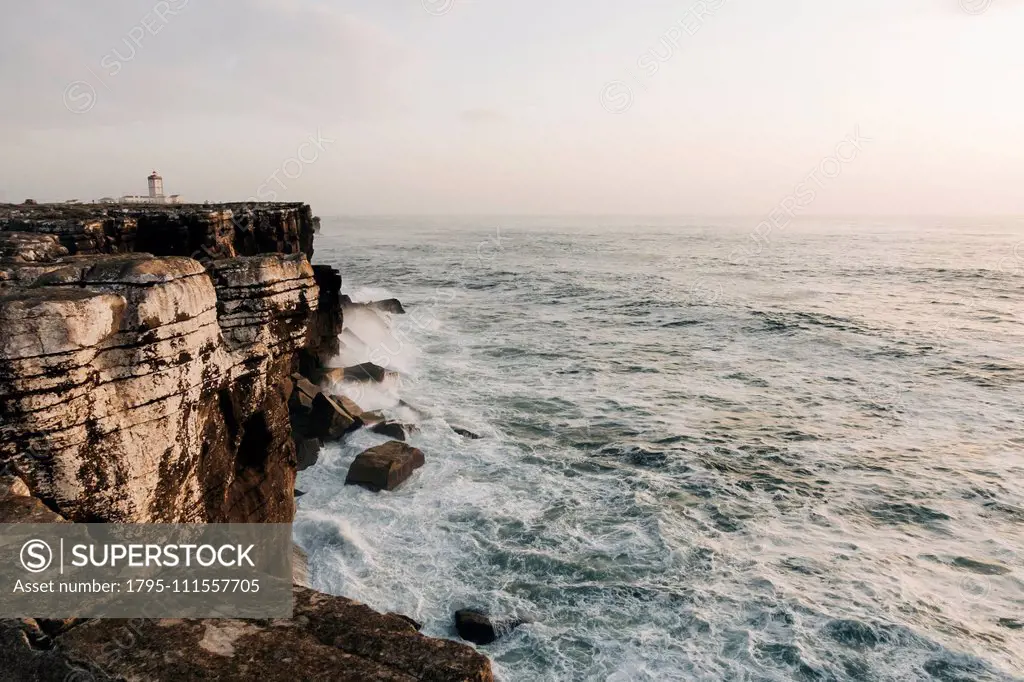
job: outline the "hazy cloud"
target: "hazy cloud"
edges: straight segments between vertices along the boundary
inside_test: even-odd
[[[0,25],[0,80],[18,96],[0,99],[0,122],[8,126],[49,127],[86,127],[207,114],[321,123],[376,115],[395,108],[402,96],[396,77],[409,63],[409,51],[384,29],[364,19],[326,5],[268,0],[254,0],[241,7],[234,3],[168,0],[151,3],[66,3],[58,12],[51,3],[24,4],[13,21]]]
[[[483,124],[500,122],[505,119],[504,115],[498,111],[492,109],[480,108],[461,111],[461,117],[464,122],[472,124]]]

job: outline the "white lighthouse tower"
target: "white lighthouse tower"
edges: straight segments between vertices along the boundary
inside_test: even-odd
[[[154,203],[163,203],[164,199],[163,180],[161,176],[154,170],[152,174],[148,178],[149,200]]]

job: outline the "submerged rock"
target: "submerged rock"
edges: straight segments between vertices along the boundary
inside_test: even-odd
[[[396,298],[392,298],[370,302],[366,304],[369,307],[385,312],[396,314],[405,314],[405,310],[400,301]]]
[[[349,380],[382,382],[391,372],[385,368],[371,362],[367,362],[357,365],[344,368],[343,373],[344,378]]]
[[[389,420],[385,420],[372,425],[371,430],[376,433],[392,438],[396,440],[405,441],[409,433],[413,430],[412,426]]]
[[[450,425],[450,428],[457,434],[466,438],[474,440],[482,438],[480,435],[463,427],[455,425]]]
[[[423,466],[425,462],[422,451],[399,441],[393,440],[386,443],[369,449],[357,456],[351,465],[345,481],[345,485],[359,485],[374,491],[392,490],[410,477],[415,469]]]
[[[358,310],[369,310],[375,313],[405,314],[405,310],[401,302],[396,298],[391,298],[374,301],[364,302],[357,302],[353,301],[347,296],[342,296],[342,303],[345,309],[351,313]]]
[[[509,619],[493,621],[485,614],[472,610],[465,609],[457,611],[454,615],[455,626],[460,638],[481,645],[489,644],[508,634],[517,627],[527,622],[521,619]]]

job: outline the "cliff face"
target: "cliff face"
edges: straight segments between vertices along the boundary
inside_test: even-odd
[[[341,276],[332,267],[309,265],[318,220],[302,203],[126,208],[97,206],[0,206],[0,522],[290,522],[293,518],[296,453],[290,407],[293,385],[314,386],[293,372],[318,377],[327,358],[337,353],[342,319]],[[126,679],[408,680],[493,681],[489,660],[466,645],[421,636],[410,620],[296,586],[293,619],[261,621],[217,620],[94,621],[0,620],[0,666],[13,680]],[[127,637],[131,646],[109,646]]]
[[[22,475],[33,493],[61,515],[76,521],[174,522],[260,522],[292,520],[295,455],[287,407],[286,378],[302,361],[332,352],[341,314],[337,306],[320,311],[320,299],[337,298],[341,279],[328,268],[319,268],[319,279],[308,261],[317,222],[307,205],[293,204],[250,207],[155,207],[147,212],[41,206],[0,208],[0,390],[0,463]],[[318,279],[336,288],[322,291]]]

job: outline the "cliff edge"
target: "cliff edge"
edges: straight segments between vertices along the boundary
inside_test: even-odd
[[[331,267],[309,264],[319,223],[308,205],[294,203],[149,206],[0,205],[0,471],[26,489],[0,496],[0,520],[153,523],[289,522],[293,519],[296,449],[289,406],[294,372],[311,374],[336,352],[342,320],[340,274]],[[490,680],[489,661],[466,645],[423,637],[402,618],[378,615],[343,598],[330,597],[297,587],[297,616],[289,622],[155,621],[137,636],[147,644],[117,661],[112,679],[240,679],[256,673],[266,679]],[[52,632],[32,621],[4,624],[2,656],[45,679],[56,657],[68,666],[119,622],[95,621]],[[231,630],[234,645],[199,656],[184,656],[208,638],[212,629]],[[174,677],[156,672],[153,661],[182,657]],[[293,648],[296,661],[284,662]]]

